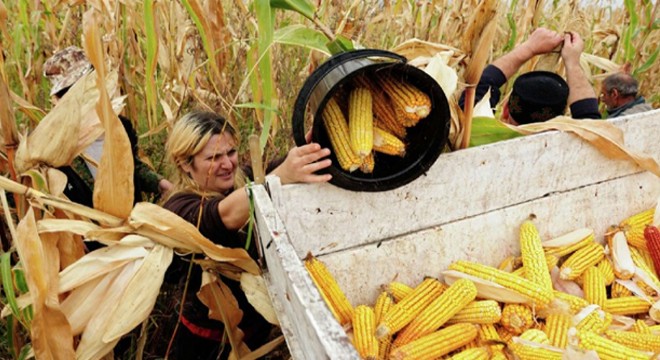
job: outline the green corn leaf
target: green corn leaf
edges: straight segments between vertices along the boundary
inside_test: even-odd
[[[501,122],[493,118],[483,117],[475,117],[472,121],[472,128],[470,142],[471,147],[483,145],[518,137],[523,135],[511,129]]]
[[[23,346],[19,355],[18,360],[23,360],[28,359],[29,354],[30,355],[32,348],[30,343],[27,344]]]
[[[658,46],[651,56],[648,58],[646,62],[636,69],[634,70],[633,75],[634,76],[635,76],[642,73],[646,71],[654,65],[657,59],[658,55],[660,51],[660,46]]]
[[[623,35],[624,57],[624,62],[632,62],[636,53],[636,49],[634,45],[633,40],[638,30],[639,16],[638,18],[635,2],[634,0],[625,0],[625,7],[629,15],[630,19],[630,23],[626,28]]]
[[[24,271],[22,267],[17,266],[13,270],[14,279],[16,288],[22,293],[27,293],[29,290],[27,283],[27,282]],[[20,261],[18,265],[21,265]]]
[[[261,102],[270,108],[274,102],[275,87],[272,75],[272,64],[271,47],[273,43],[274,31],[274,12],[271,8],[269,0],[256,0],[254,3],[257,19],[259,36],[258,37],[258,74],[254,73],[250,76],[258,76],[260,81],[258,85],[262,95]],[[274,112],[267,110],[263,112],[263,124],[262,131],[260,135],[260,146],[263,152],[269,136],[274,118]]]
[[[16,354],[16,350],[14,344],[15,343],[14,338],[16,329],[14,325],[15,325],[14,316],[10,314],[6,319],[6,334],[5,343],[7,344],[10,353],[13,359],[17,358]]]
[[[354,48],[352,41],[344,36],[340,35],[337,35],[335,40],[327,43],[327,47],[332,55],[340,53],[347,51],[353,50]]]
[[[276,112],[280,111],[279,110],[279,109],[273,106],[268,106],[267,104],[259,103],[250,102],[246,103],[243,103],[234,105],[234,107],[239,108],[250,108],[255,109],[266,110]]]
[[[316,9],[314,5],[310,1],[306,0],[270,0],[270,7],[294,11],[302,15],[311,20],[314,16]]]
[[[23,175],[25,175],[29,176],[32,182],[32,188],[42,192],[49,193],[48,185],[47,184],[46,180],[42,174],[36,170],[32,169],[30,169]]]
[[[158,41],[156,33],[156,28],[154,14],[154,4],[153,0],[147,0],[144,4],[144,18],[145,24],[146,46],[145,90],[145,94],[147,106],[147,116],[149,128],[154,128],[156,124],[156,111],[157,95],[155,79],[156,77],[156,70],[158,46]]]
[[[319,51],[327,55],[331,55],[327,45],[328,39],[322,32],[307,27],[303,25],[298,24],[296,25],[292,25],[275,30],[273,41],[277,43],[298,46]]]
[[[19,307],[17,303],[14,288],[14,283],[12,278],[12,274],[10,252],[6,252],[0,256],[0,276],[2,279],[2,284],[7,303],[13,312],[17,317],[20,313]]]

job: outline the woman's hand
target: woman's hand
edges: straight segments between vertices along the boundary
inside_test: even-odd
[[[316,171],[329,167],[331,164],[331,159],[322,159],[330,155],[330,150],[326,148],[322,148],[318,143],[312,143],[301,146],[292,148],[289,152],[284,162],[271,173],[277,175],[283,184],[297,183],[301,182],[310,183],[327,182],[332,178],[330,174],[315,174]]]

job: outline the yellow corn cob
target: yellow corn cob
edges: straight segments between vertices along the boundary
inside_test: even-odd
[[[371,307],[364,305],[359,305],[354,309],[353,326],[353,343],[355,347],[362,359],[375,360],[378,358],[378,341],[375,336],[375,316],[374,311]]]
[[[483,300],[479,301],[473,301],[462,309],[451,318],[447,323],[458,323],[463,322],[477,324],[493,324],[499,322],[502,315],[500,306],[498,302],[493,300]]]
[[[654,270],[654,274],[658,277],[658,270],[656,269],[651,256],[651,253],[647,250],[639,248],[634,248],[642,259],[649,269]]]
[[[305,259],[304,263],[313,281],[320,292],[326,303],[337,320],[342,326],[351,322],[353,315],[353,308],[352,306],[332,275],[327,268],[325,264],[309,253]]]
[[[613,330],[605,330],[605,336],[609,339],[615,342],[633,349],[655,352],[660,351],[660,336],[649,333],[639,333],[627,331]]]
[[[546,247],[545,250],[546,254],[553,255],[558,257],[562,257],[566,255],[570,254],[580,249],[589,244],[593,243],[595,239],[592,232],[590,235],[579,241],[571,245],[564,246],[558,247]]]
[[[456,354],[449,359],[453,360],[486,360],[490,359],[490,350],[486,347],[473,347],[475,348],[470,348],[462,351]]]
[[[385,130],[375,126],[373,129],[373,147],[374,151],[380,152],[385,154],[399,156],[405,156],[405,144],[398,138],[394,135],[390,133]]]
[[[393,281],[388,284],[382,285],[382,289],[388,293],[393,296],[395,302],[398,302],[405,297],[411,293],[414,289],[414,288],[400,282]]]
[[[588,268],[598,263],[604,256],[604,248],[600,243],[591,242],[568,257],[564,262],[560,268],[560,277],[565,280],[573,280],[577,278]]]
[[[578,323],[574,325],[578,331],[591,331],[599,334],[603,333],[612,322],[612,315],[602,310],[596,308],[587,315],[580,320],[579,321],[579,316],[576,316],[573,321]]]
[[[418,121],[428,116],[431,111],[431,101],[428,95],[411,84],[397,79],[390,75],[382,76],[380,83],[382,87],[386,91],[393,103],[396,111],[397,108],[403,110],[405,117],[403,125],[407,127],[416,125]]]
[[[547,269],[546,271],[549,277],[550,272],[558,263],[559,259],[558,257],[553,255],[545,254],[544,257]],[[521,266],[512,272],[512,274],[526,278],[525,266]]]
[[[522,263],[525,270],[525,278],[542,287],[552,291],[552,283],[547,263],[541,242],[541,238],[537,229],[532,221],[526,219],[520,227],[520,243]]]
[[[368,89],[361,87],[353,89],[349,96],[349,118],[348,122],[351,144],[354,151],[361,159],[367,156],[371,153],[373,146],[373,124],[372,101],[371,93]]]
[[[467,261],[457,261],[449,265],[449,269],[461,272],[496,283],[506,288],[516,292],[532,301],[537,306],[544,307],[552,300],[553,296],[552,291],[541,287],[521,277],[497,269],[489,266]]]
[[[656,325],[649,326],[649,330],[652,334],[659,335],[660,335],[660,324],[656,324]]]
[[[566,304],[572,314],[579,312],[583,308],[590,304],[586,300],[580,297],[555,290],[553,293],[556,299]]]
[[[560,348],[565,349],[567,345],[568,337],[568,331],[572,324],[572,316],[565,314],[557,313],[555,314],[551,314],[546,317],[545,322],[546,325],[545,330],[551,345]]]
[[[393,306],[385,315],[379,323],[377,327],[376,334],[379,340],[391,335],[398,331],[408,324],[430,304],[435,299],[442,293],[443,285],[437,279],[431,278],[427,278],[419,285],[407,296]]]
[[[533,326],[534,320],[534,316],[532,310],[527,306],[519,304],[506,304],[503,308],[502,313],[501,324],[510,331],[515,334],[520,334]]]
[[[434,359],[440,357],[469,343],[476,338],[477,334],[476,326],[471,324],[454,324],[420,338],[412,342],[397,348],[392,349],[390,355],[390,359],[395,360],[422,359]]]
[[[596,266],[598,269],[603,275],[604,282],[606,286],[610,285],[614,282],[615,278],[614,270],[611,262],[608,257],[604,257]]]
[[[511,348],[516,355],[522,360],[538,360],[542,359],[557,360],[561,360],[563,351],[554,351],[544,347],[534,346],[534,344],[545,345],[550,345],[550,342],[546,334],[542,331],[535,329],[529,329],[520,335],[520,339],[525,341],[519,341],[514,338]]]
[[[491,353],[491,357],[495,359],[507,359],[503,351],[504,349],[504,342],[501,338],[496,329],[495,325],[491,324],[481,324],[478,329],[478,340],[480,344],[492,344],[488,346]]]
[[[496,330],[501,340],[502,341],[510,345],[513,339],[516,335],[506,328],[502,326],[498,326],[497,325]]]
[[[504,271],[508,272],[512,272],[522,266],[522,261],[521,257],[513,255],[506,257],[498,266],[498,269]]]
[[[352,172],[358,169],[361,163],[360,159],[356,154],[350,142],[349,128],[346,120],[339,106],[333,97],[327,103],[322,114],[323,122],[334,152],[341,168],[346,171]]]
[[[368,174],[373,173],[373,171],[375,167],[375,158],[373,153],[370,153],[370,154],[363,158],[362,160],[359,168],[363,173]]]
[[[577,337],[579,340],[579,348],[586,350],[595,350],[601,360],[648,360],[650,356],[641,351],[629,348],[599,335],[593,332],[587,331],[577,331]]]
[[[379,296],[376,301],[374,308],[375,316],[377,325],[381,320],[384,316],[391,308],[394,304],[394,299],[390,293],[383,291]],[[386,337],[378,341],[378,359],[386,359],[389,355],[389,351],[391,344],[391,337]]]
[[[398,333],[393,343],[393,347],[399,347],[435,331],[448,321],[452,317],[467,305],[474,300],[477,294],[477,289],[472,281],[465,279],[460,279],[455,282],[445,291],[440,296],[435,299],[416,317],[405,327]]]
[[[640,319],[636,320],[631,329],[633,332],[645,334],[652,334],[651,329],[649,325],[644,321]]]
[[[607,299],[604,306],[603,305],[603,310],[614,315],[630,315],[647,313],[649,310],[652,304],[638,297],[634,296],[628,296],[626,297],[622,297]]]
[[[382,128],[395,135],[400,139],[404,139],[406,135],[406,128],[403,126],[402,121],[397,119],[395,110],[390,100],[382,89],[379,88],[365,76],[359,76],[356,80],[357,85],[363,87],[370,89],[372,97],[372,107],[374,118],[374,124]]]
[[[610,294],[611,298],[628,297],[633,295],[631,291],[620,283],[616,281],[611,285]]]
[[[597,267],[593,266],[584,271],[582,276],[583,282],[584,297],[589,303],[598,305],[602,307],[604,304],[607,297],[606,287],[604,277],[601,271]]]
[[[636,214],[626,219],[620,223],[620,228],[624,231],[627,240],[630,245],[647,250],[646,242],[643,234],[645,226],[652,223],[655,213],[655,207]]]

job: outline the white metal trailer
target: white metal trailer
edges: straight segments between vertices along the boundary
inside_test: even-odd
[[[266,276],[271,297],[278,312],[286,340],[294,359],[355,359],[359,358],[339,324],[334,320],[308,275],[301,261],[309,251],[326,263],[353,305],[373,303],[379,292],[379,285],[395,280],[415,285],[426,275],[440,277],[440,272],[455,260],[468,259],[495,266],[508,255],[518,252],[518,226],[531,214],[535,214],[542,239],[551,238],[581,227],[592,227],[600,238],[609,225],[619,223],[623,218],[656,205],[660,193],[660,178],[627,161],[609,159],[588,143],[571,134],[559,132],[548,132],[441,155],[427,174],[402,187],[387,192],[352,192],[328,184],[314,185],[308,184],[280,186],[276,178],[268,179],[268,191],[262,185],[255,190],[257,225],[267,267]],[[660,109],[610,121],[625,132],[625,147],[647,154],[660,163]]]

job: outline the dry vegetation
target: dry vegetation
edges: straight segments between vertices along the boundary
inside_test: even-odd
[[[480,38],[464,34],[478,1],[431,0],[427,1],[315,1],[317,24],[294,12],[268,8],[269,1],[134,1],[70,0],[34,1],[8,0],[0,3],[0,85],[0,113],[2,124],[2,148],[3,188],[16,194],[12,204],[2,202],[8,229],[3,235],[2,269],[5,305],[7,293],[25,298],[28,286],[31,291],[31,311],[19,310],[28,303],[13,303],[3,327],[2,358],[23,358],[32,346],[37,355],[50,351],[66,357],[75,347],[61,346],[58,339],[74,339],[63,323],[58,300],[58,269],[47,256],[55,256],[63,269],[81,257],[81,253],[55,245],[63,239],[79,243],[91,233],[111,243],[130,236],[132,250],[116,255],[131,258],[103,275],[108,277],[136,262],[151,264],[151,269],[129,273],[121,286],[130,289],[131,280],[162,274],[157,265],[166,263],[174,246],[220,258],[231,257],[242,271],[256,273],[256,267],[237,253],[218,253],[185,224],[171,220],[153,208],[136,207],[111,195],[122,191],[120,175],[129,170],[100,164],[104,183],[97,186],[94,211],[61,201],[62,178],[48,168],[70,160],[81,148],[66,130],[79,127],[80,104],[93,98],[81,91],[77,102],[51,109],[48,81],[42,75],[44,61],[55,51],[74,44],[84,48],[108,86],[115,70],[120,91],[127,95],[124,113],[136,123],[144,155],[160,173],[170,173],[163,159],[163,141],[172,122],[194,106],[220,111],[237,124],[243,135],[259,134],[268,156],[283,154],[291,143],[290,124],[293,102],[305,79],[330,53],[309,49],[298,36],[297,45],[285,44],[277,30],[296,24],[306,29],[342,35],[353,40],[356,47],[406,50],[406,56],[433,55],[433,51],[453,49],[450,64],[459,75],[458,93],[464,88],[467,67],[479,51],[485,61],[500,56],[539,26],[579,32],[587,42],[585,65],[596,88],[603,77],[628,63],[641,83],[641,92],[656,107],[660,107],[660,68],[656,59],[660,37],[657,7],[650,1],[626,1],[631,9],[610,6],[606,0],[594,5],[587,1],[494,1],[493,37],[473,52],[471,45]],[[104,340],[115,339],[149,316],[148,305],[155,300],[143,295],[144,307],[128,321],[112,328],[113,334],[87,334],[101,343],[84,349],[91,359],[111,349]],[[21,155],[15,164],[16,149],[28,133],[35,134],[33,143],[53,142],[42,157]],[[112,137],[118,123],[113,122],[109,103],[100,90],[101,127]],[[561,72],[561,64],[546,58],[531,63],[524,69],[548,67]],[[97,283],[101,280],[79,276],[75,285]],[[122,157],[118,144],[112,153],[116,160]],[[80,357],[82,346],[93,340],[76,341]],[[184,230],[171,232],[172,222]],[[158,293],[158,281],[148,294]],[[269,23],[271,10],[275,24]]]

